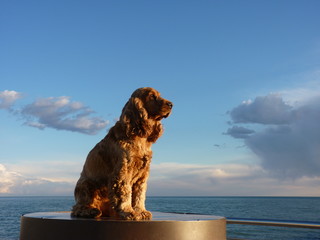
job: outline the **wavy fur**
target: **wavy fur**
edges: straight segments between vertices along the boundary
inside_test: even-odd
[[[172,108],[172,103],[167,100],[160,97],[160,93],[151,88],[141,88],[136,90],[123,108],[119,121],[110,129],[108,134],[89,152],[80,177],[76,185],[74,194],[76,202],[72,210],[72,216],[93,218],[96,217],[111,217],[119,219],[130,219],[134,220],[151,219],[152,217],[151,213],[145,209],[145,200],[147,187],[147,183],[152,155],[151,146],[161,135],[163,131],[161,119],[169,116]]]

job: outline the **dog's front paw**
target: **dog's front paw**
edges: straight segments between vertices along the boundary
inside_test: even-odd
[[[152,214],[151,212],[144,209],[136,208],[134,208],[136,215],[136,220],[151,220],[152,218]]]
[[[140,213],[141,219],[142,220],[151,220],[152,218],[152,213],[149,211],[145,210]]]
[[[122,211],[118,213],[119,218],[123,220],[136,220],[136,214],[132,211],[133,212],[129,211],[129,212]]]

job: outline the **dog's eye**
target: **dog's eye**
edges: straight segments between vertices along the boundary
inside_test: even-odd
[[[157,99],[155,95],[153,94],[151,95],[150,96],[151,101],[152,100],[156,100]]]

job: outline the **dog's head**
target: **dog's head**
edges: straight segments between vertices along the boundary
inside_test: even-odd
[[[148,115],[148,118],[150,118],[158,121],[169,116],[171,112],[173,105],[171,102],[161,97],[159,92],[155,89],[146,87],[147,88],[140,88],[133,92],[131,98],[136,99],[134,100],[139,101],[142,106],[146,111]]]
[[[131,97],[123,109],[120,119],[122,121],[127,125],[127,136],[135,136],[148,138],[148,141],[155,142],[157,138],[161,135],[162,131],[162,126],[160,120],[169,116],[173,107],[173,103],[161,97],[159,92],[152,88],[145,87],[147,88],[140,88],[136,90],[132,93]]]

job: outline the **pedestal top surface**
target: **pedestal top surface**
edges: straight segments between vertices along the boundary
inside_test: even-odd
[[[160,212],[152,212],[153,216],[152,220],[145,220],[139,221],[137,222],[164,221],[201,221],[220,220],[225,219],[224,217],[211,215],[189,214],[168,213]],[[96,221],[123,221],[128,222],[131,220],[118,220],[110,218],[99,218],[95,219],[85,218],[79,218],[71,217],[70,212],[66,211],[61,211],[63,212],[40,212],[24,214],[23,217],[32,218],[48,219],[61,220],[73,220]],[[133,221],[136,222],[138,221]]]

